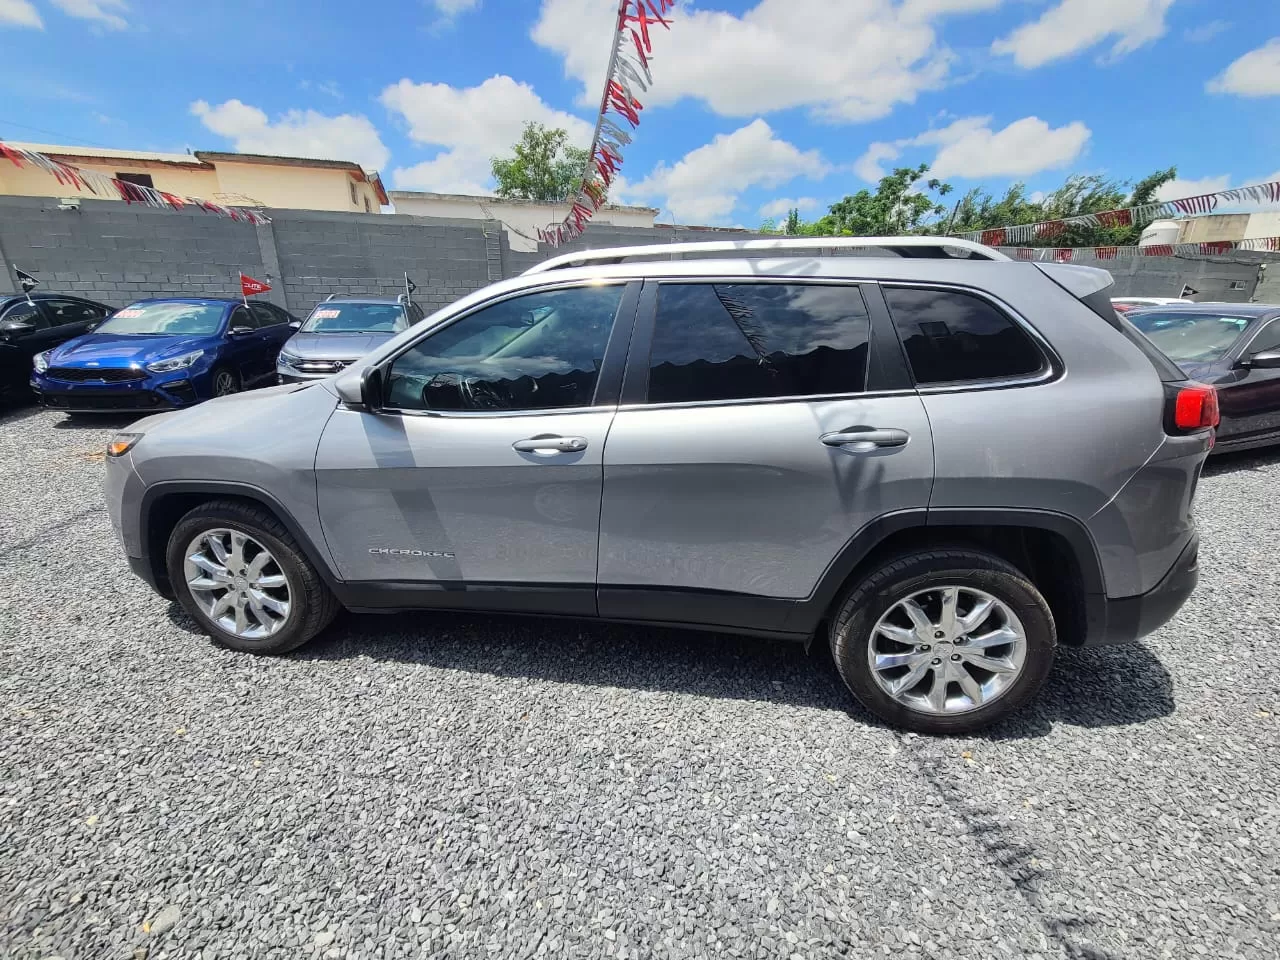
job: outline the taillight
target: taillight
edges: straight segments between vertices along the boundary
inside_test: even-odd
[[[1165,384],[1168,402],[1166,428],[1173,428],[1169,432],[1189,433],[1218,426],[1220,418],[1217,392],[1213,386],[1191,382]]]

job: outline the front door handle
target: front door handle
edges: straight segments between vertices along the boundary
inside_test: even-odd
[[[560,453],[576,453],[585,450],[589,444],[585,437],[540,436],[517,441],[512,444],[513,449],[519,452],[524,452],[545,455]]]
[[[909,432],[897,428],[875,429],[868,428],[829,433],[820,436],[821,442],[828,446],[844,448],[856,452],[868,452],[874,449],[898,447],[906,445],[909,439]]]

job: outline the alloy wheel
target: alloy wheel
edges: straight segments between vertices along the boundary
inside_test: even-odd
[[[274,635],[289,622],[292,594],[288,579],[278,562],[263,544],[243,531],[216,527],[197,535],[185,550],[184,575],[191,595],[203,613],[222,630],[244,639],[262,639]]]
[[[935,715],[952,715],[971,712],[1005,695],[1020,675],[1026,659],[1028,643],[1024,626],[1008,604],[983,590],[957,586],[943,586],[919,591],[895,603],[876,623],[867,649],[872,676],[878,687],[896,701],[917,712]]]
[[[235,393],[237,386],[235,376],[228,370],[219,371],[215,379],[214,388],[214,395],[219,397],[229,395]]]

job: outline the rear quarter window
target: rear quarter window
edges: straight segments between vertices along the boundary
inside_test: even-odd
[[[897,332],[905,350],[916,383],[921,386],[1028,378],[1043,372],[1048,365],[1044,354],[1021,326],[988,301],[975,295],[948,289],[885,286],[884,291]]]

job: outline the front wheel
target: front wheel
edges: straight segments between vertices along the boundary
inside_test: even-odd
[[[849,689],[866,708],[893,726],[925,733],[968,733],[982,728],[1019,709],[1035,695],[1051,668],[1056,650],[1056,626],[1043,596],[1021,572],[1000,558],[976,550],[948,549],[907,554],[894,559],[853,587],[844,599],[833,622],[830,639],[836,666]]]
[[[166,569],[181,606],[220,644],[236,650],[261,654],[285,653],[311,640],[331,621],[339,608],[336,599],[283,525],[267,510],[238,501],[215,501],[195,508],[180,520],[169,538]]]
[[[221,367],[212,372],[212,391],[214,397],[228,396],[237,392],[241,389],[240,380],[234,371],[225,367]]]

